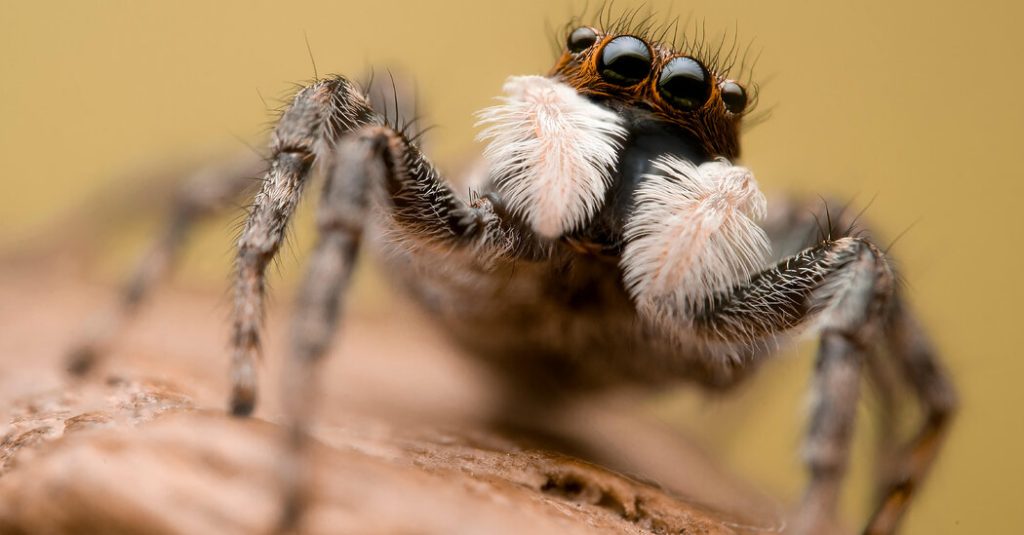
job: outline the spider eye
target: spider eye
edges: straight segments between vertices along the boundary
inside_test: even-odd
[[[658,84],[659,91],[663,97],[676,108],[685,111],[691,111],[706,103],[711,94],[710,75],[698,61],[688,57],[678,57],[669,61],[662,71]]]
[[[742,113],[746,107],[748,102],[748,98],[745,89],[737,83],[732,81],[726,81],[721,87],[721,96],[727,110],[734,114]]]
[[[602,51],[598,65],[598,71],[605,80],[616,85],[625,86],[635,85],[646,78],[651,70],[652,60],[650,49],[642,40],[631,36],[621,36],[613,39],[606,44]]]
[[[595,44],[597,40],[597,34],[592,28],[586,27],[580,27],[571,32],[567,40],[567,46],[570,52],[574,53],[578,53],[583,51]]]

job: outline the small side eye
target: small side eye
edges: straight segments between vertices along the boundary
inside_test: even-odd
[[[573,53],[578,53],[583,51],[595,44],[597,40],[597,34],[592,28],[586,27],[580,27],[571,32],[567,40],[567,46],[569,51]]]
[[[640,39],[630,36],[620,36],[609,41],[603,48],[598,65],[599,72],[606,81],[621,86],[629,86],[637,84],[646,78],[651,71],[652,59],[649,47]]]
[[[730,113],[737,114],[742,113],[745,109],[748,103],[748,99],[747,94],[743,87],[737,83],[732,81],[727,81],[721,85],[721,96],[726,108]]]
[[[658,88],[663,98],[676,108],[685,111],[691,111],[705,104],[710,96],[711,91],[710,76],[704,67],[697,61],[688,57],[678,57],[669,61],[663,69],[658,84]]]

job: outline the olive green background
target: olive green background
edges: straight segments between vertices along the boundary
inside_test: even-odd
[[[910,514],[905,533],[1024,533],[1024,358],[1017,346],[1024,295],[1021,282],[1021,146],[1024,108],[1020,102],[1023,10],[1013,2],[748,2],[702,1],[648,3],[660,17],[682,16],[705,22],[710,34],[734,28],[762,54],[755,75],[762,83],[760,110],[771,110],[771,118],[744,135],[744,158],[765,190],[794,189],[855,199],[861,206],[875,198],[866,216],[889,239],[914,226],[894,247],[913,299],[942,350],[962,395],[964,405],[940,464]],[[507,75],[545,72],[554,58],[549,37],[580,5],[567,2],[257,2],[2,2],[0,9],[0,238],[7,243],[35,239],[33,231],[109,184],[121,172],[147,162],[261,142],[278,97],[313,74],[304,39],[307,35],[319,72],[362,74],[370,65],[392,65],[414,75],[427,121],[440,126],[428,136],[433,157],[442,164],[474,148],[473,111],[489,104]],[[806,343],[771,366],[735,400],[702,401],[687,393],[660,397],[650,410],[697,435],[742,474],[784,497],[798,496],[803,478],[797,455],[812,343]],[[212,229],[191,250],[183,270],[199,284],[222,284],[229,257],[228,233]],[[870,447],[860,440],[844,515],[851,521],[864,512]],[[125,244],[110,253],[120,266],[151,226],[125,229]],[[285,258],[286,278],[300,260]],[[864,430],[872,412],[870,400],[861,421]]]

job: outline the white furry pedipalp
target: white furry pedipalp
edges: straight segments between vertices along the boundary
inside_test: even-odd
[[[645,175],[635,195],[634,209],[625,226],[626,245],[621,260],[625,283],[642,315],[667,321],[684,319],[704,307],[712,296],[744,281],[763,268],[771,249],[766,234],[754,221],[765,218],[766,201],[750,171],[721,159],[698,166],[678,158],[665,156],[653,161],[655,173]]]
[[[616,163],[626,131],[616,113],[589,101],[567,85],[542,76],[518,76],[508,78],[503,88],[502,104],[479,111],[477,124],[485,126],[477,139],[489,141],[484,156],[510,209],[525,220],[538,235],[555,238],[584,224],[596,213],[611,181],[611,172]]]

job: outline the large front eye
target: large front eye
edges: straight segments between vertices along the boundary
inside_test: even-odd
[[[598,65],[599,72],[606,81],[621,86],[629,86],[637,84],[646,78],[651,70],[652,61],[650,49],[642,40],[631,36],[621,36],[613,39],[606,44],[602,51]]]
[[[676,108],[685,111],[690,111],[700,107],[707,102],[711,92],[710,76],[703,66],[694,59],[686,57],[678,57],[669,61],[663,69],[658,84],[658,88],[663,98]]]
[[[567,42],[567,46],[570,52],[577,53],[584,51],[597,42],[597,34],[592,28],[586,27],[581,27],[574,30],[568,37]]]

